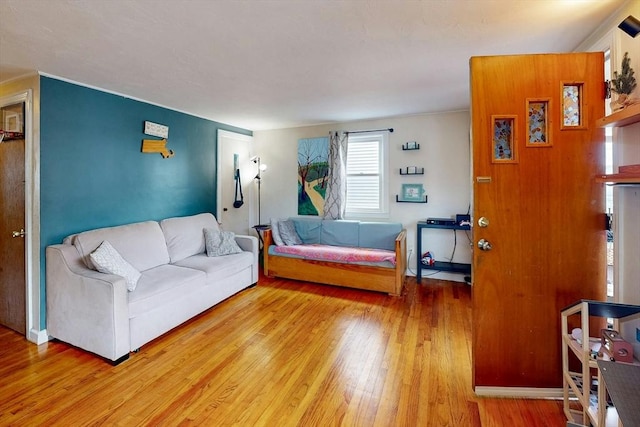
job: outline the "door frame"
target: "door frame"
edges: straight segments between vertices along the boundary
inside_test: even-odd
[[[24,120],[25,132],[25,225],[25,285],[26,339],[39,345],[49,340],[45,329],[40,329],[41,319],[40,258],[39,175],[39,139],[34,136],[34,113],[33,90],[28,89],[12,95],[0,98],[0,106],[4,106],[24,102],[25,106]]]
[[[216,180],[216,217],[219,223],[222,221],[222,211],[223,207],[222,194],[222,181],[221,176],[222,172],[221,139],[226,138],[241,140],[250,143],[250,156],[253,156],[253,136],[220,129],[218,129],[217,134],[216,167],[217,167]],[[255,195],[252,186],[245,188],[244,192],[249,211],[249,227],[253,224],[257,224],[257,211],[255,205]]]

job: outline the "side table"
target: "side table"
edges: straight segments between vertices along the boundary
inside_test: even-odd
[[[263,235],[264,231],[269,229],[272,227],[268,224],[258,224],[260,225],[255,225],[252,227],[256,232],[260,242],[260,246],[259,247],[262,252],[264,245]]]

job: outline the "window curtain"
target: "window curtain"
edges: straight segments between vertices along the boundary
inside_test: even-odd
[[[340,131],[332,131],[329,138],[328,175],[328,183],[325,196],[324,209],[323,215],[324,219],[343,219],[346,207],[346,165],[347,143],[348,134]]]

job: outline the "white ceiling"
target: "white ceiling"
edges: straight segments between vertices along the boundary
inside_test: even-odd
[[[275,1],[241,0],[0,0],[0,82],[33,70],[251,130],[270,129],[421,113],[468,109],[468,63],[470,56],[572,51],[607,18],[626,2],[622,0],[433,0],[418,1],[322,0]]]

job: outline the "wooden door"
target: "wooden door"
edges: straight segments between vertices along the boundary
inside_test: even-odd
[[[20,139],[5,139],[0,145],[0,168],[1,172],[0,193],[0,204],[2,211],[2,216],[0,222],[0,252],[2,256],[0,263],[0,324],[26,335],[26,287],[25,264],[25,240],[23,234],[13,238],[13,232],[19,232],[25,229],[25,139]]]
[[[604,187],[594,182],[594,177],[604,171],[604,131],[594,127],[595,120],[604,115],[603,53],[582,53],[471,58],[471,87],[474,197],[473,310],[473,387],[498,387],[553,388],[562,386],[560,319],[560,310],[578,299],[603,299],[606,292],[604,210]],[[477,246],[481,238],[490,243],[482,250]],[[478,225],[479,218],[486,218],[488,224],[485,228]]]

